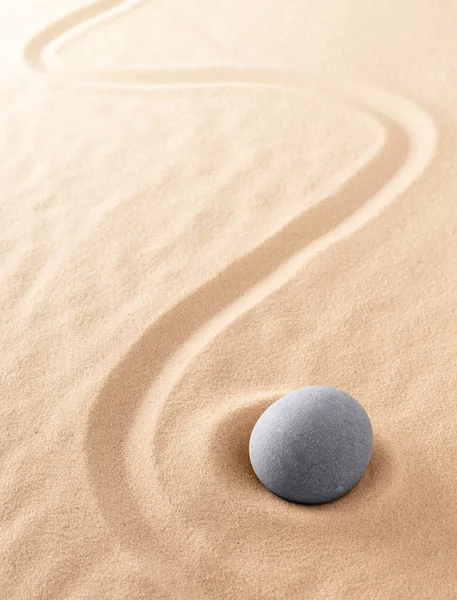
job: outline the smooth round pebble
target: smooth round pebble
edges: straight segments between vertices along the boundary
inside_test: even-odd
[[[370,460],[372,448],[372,428],[368,415],[360,403],[347,393],[329,386],[309,386],[290,392],[269,406],[260,417],[254,427],[250,436],[249,453],[251,464],[259,480],[273,493],[289,501],[305,504],[325,503],[340,497],[352,488],[362,476]]]

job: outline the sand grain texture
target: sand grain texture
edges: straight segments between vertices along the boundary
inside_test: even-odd
[[[245,2],[102,0],[93,3],[47,0],[38,7],[22,0],[0,9],[2,195],[0,205],[1,415],[0,590],[5,599],[267,599],[448,599],[457,597],[456,408],[457,217],[455,213],[457,125],[455,7],[426,0],[374,7],[362,2]],[[320,506],[298,506],[275,497],[260,484],[249,465],[248,440],[254,423],[268,405],[291,389],[318,384],[336,386],[356,397],[368,411],[374,430],[374,455],[358,486],[336,502]]]

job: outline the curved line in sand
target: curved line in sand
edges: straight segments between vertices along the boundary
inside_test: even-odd
[[[387,134],[384,145],[370,162],[362,161],[352,178],[345,177],[336,191],[330,190],[321,202],[293,219],[271,237],[246,255],[236,260],[215,277],[190,294],[151,325],[131,348],[108,377],[91,412],[86,441],[88,464],[91,481],[103,512],[123,542],[131,549],[149,553],[153,550],[148,539],[159,533],[147,519],[143,518],[136,499],[129,486],[129,473],[126,467],[126,456],[137,429],[146,423],[153,429],[151,406],[144,400],[152,386],[162,405],[191,362],[214,338],[248,311],[291,279],[307,262],[332,245],[346,238],[378,215],[413,183],[434,156],[437,139],[436,128],[430,116],[414,103],[379,89],[352,85],[330,93],[382,122]],[[67,81],[87,87],[150,91],[163,87],[193,88],[234,86],[290,89],[297,92],[309,88],[310,80],[303,73],[268,69],[211,68],[158,70],[67,71],[57,60],[56,53],[60,47],[93,27],[141,5],[143,0],[103,0],[62,17],[37,34],[26,46],[23,57],[38,72],[61,76]],[[146,453],[147,449],[136,448],[135,452]],[[274,392],[262,392],[261,397],[269,396]],[[201,315],[202,302],[207,314]]]

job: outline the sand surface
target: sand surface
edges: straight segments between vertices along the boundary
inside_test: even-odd
[[[15,0],[0,7],[1,198],[0,207],[1,414],[0,423],[0,598],[7,600],[283,600],[457,599],[457,373],[457,3],[428,0],[372,3],[363,0],[137,1]],[[255,421],[269,404],[291,389],[316,384],[337,386],[356,397],[371,415],[375,447],[368,470],[353,491],[332,504],[309,507],[290,504],[269,493],[257,480],[248,461],[248,438]]]

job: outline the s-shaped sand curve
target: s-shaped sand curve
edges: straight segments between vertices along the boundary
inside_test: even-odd
[[[173,560],[187,561],[183,554],[182,530],[178,527],[163,557],[157,556],[153,541],[160,533],[160,527],[143,516],[135,494],[130,487],[130,477],[126,456],[134,454],[144,466],[148,464],[148,449],[137,447],[141,429],[149,428],[154,438],[166,413],[166,399],[193,359],[222,331],[244,314],[291,279],[307,262],[332,245],[348,237],[378,215],[409,187],[428,165],[435,151],[437,136],[434,122],[425,111],[410,101],[382,90],[352,84],[331,94],[381,122],[386,132],[384,145],[368,164],[363,159],[353,175],[340,182],[338,189],[329,189],[319,204],[299,215],[255,249],[235,262],[172,308],[146,330],[110,374],[93,407],[87,433],[87,456],[91,481],[104,514],[124,544],[142,559],[154,557],[154,565],[168,564]],[[129,71],[111,70],[86,72],[66,70],[56,58],[59,48],[92,28],[142,4],[138,1],[103,0],[62,17],[34,37],[25,48],[25,59],[36,71],[61,77],[69,83],[103,89],[154,91],[161,87],[216,87],[229,86],[287,88],[296,93],[309,88],[309,77],[299,72],[265,69],[213,68]],[[158,492],[150,499],[164,515],[173,512],[173,499],[163,492],[168,486],[159,473],[150,472],[151,479]],[[238,409],[277,396],[279,391],[262,391],[257,398],[246,398]],[[162,448],[157,441],[153,461],[159,462]],[[155,398],[153,405],[146,401],[151,392]],[[206,310],[204,316],[199,309],[203,302]],[[180,517],[185,528],[187,518]]]

